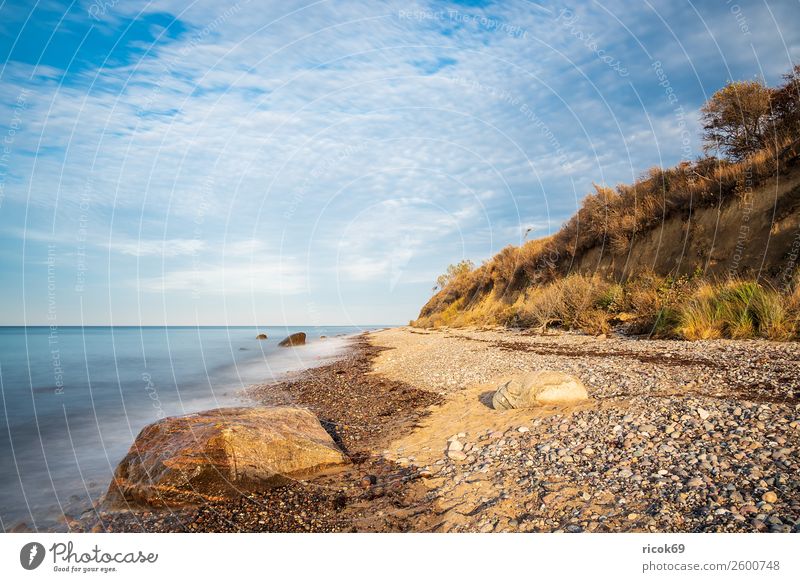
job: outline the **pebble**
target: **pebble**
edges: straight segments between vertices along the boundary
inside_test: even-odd
[[[762,499],[765,503],[773,504],[778,501],[778,497],[776,493],[772,491],[768,491],[763,494]]]

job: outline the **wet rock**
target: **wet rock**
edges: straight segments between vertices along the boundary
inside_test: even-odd
[[[298,346],[305,345],[306,341],[306,334],[303,332],[298,332],[288,336],[277,345],[284,347]]]

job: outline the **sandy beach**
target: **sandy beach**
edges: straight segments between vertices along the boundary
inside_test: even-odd
[[[102,531],[429,531],[433,532],[550,531],[800,531],[800,473],[797,452],[800,441],[800,348],[794,343],[719,340],[700,342],[657,341],[560,333],[532,335],[506,330],[426,330],[399,328],[359,335],[344,359],[275,384],[253,387],[252,394],[264,404],[291,404],[310,408],[354,463],[314,479],[243,497],[236,503],[208,504],[180,511],[106,514],[72,523],[73,529]],[[500,383],[515,373],[549,368],[573,374],[585,383],[590,399],[578,404],[515,410],[493,410],[490,397]]]

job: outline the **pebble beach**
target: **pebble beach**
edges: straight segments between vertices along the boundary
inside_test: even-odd
[[[343,359],[274,384],[252,387],[251,395],[265,404],[304,406],[314,412],[353,464],[320,477],[244,497],[236,503],[210,504],[171,512],[105,513],[73,522],[72,529],[89,531],[405,531],[438,532],[800,532],[800,346],[794,343],[722,340],[691,342],[589,336],[566,333],[534,335],[512,330],[431,330],[396,328],[359,335]],[[584,382],[590,398],[575,404],[511,410],[493,410],[490,397],[503,381],[519,373],[545,369],[567,372]]]

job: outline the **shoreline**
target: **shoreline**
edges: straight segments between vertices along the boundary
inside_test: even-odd
[[[418,511],[425,503],[425,489],[418,484],[423,472],[384,458],[379,452],[394,439],[413,428],[426,413],[429,406],[440,401],[439,396],[399,383],[371,375],[372,361],[384,348],[373,346],[369,339],[370,331],[352,337],[350,344],[334,361],[293,373],[278,382],[250,386],[242,392],[255,405],[278,406],[291,405],[305,407],[317,415],[322,425],[351,460],[353,465],[332,471],[313,480],[270,489],[262,493],[244,496],[239,500],[168,510],[147,510],[100,512],[100,519],[89,517],[70,523],[71,531],[142,532],[287,532],[408,531],[414,529],[405,513]]]
[[[110,475],[127,454],[137,435],[147,426],[161,418],[181,416],[221,408],[259,405],[246,391],[261,382],[280,382],[301,376],[342,357],[350,348],[351,341],[364,329],[352,328],[330,328],[330,336],[320,339],[316,329],[310,332],[307,344],[295,351],[274,346],[282,336],[272,328],[214,326],[206,329],[221,330],[225,352],[230,351],[231,358],[202,359],[203,353],[178,353],[172,365],[175,378],[170,378],[157,365],[142,376],[143,398],[137,401],[135,388],[139,386],[138,369],[130,365],[130,358],[121,364],[122,384],[134,388],[126,393],[128,408],[117,407],[97,408],[96,414],[106,421],[106,415],[120,417],[117,426],[107,422],[103,443],[80,438],[75,430],[63,440],[73,444],[82,461],[96,461],[102,466],[93,473],[82,465],[77,471],[52,470],[58,492],[19,498],[20,511],[4,513],[8,532],[43,531],[57,533],[85,529],[82,523],[100,508],[107,492]],[[159,355],[158,341],[165,337],[159,333],[145,342],[148,355]],[[76,397],[67,403],[71,417],[82,412]],[[160,326],[157,330],[187,329],[195,340],[198,327]],[[256,330],[267,331],[273,338],[267,342],[256,337]],[[83,385],[71,384],[67,390],[69,397],[79,393]],[[14,438],[24,439],[17,426],[11,426]],[[102,365],[92,365],[91,374],[102,373]],[[133,327],[129,330],[138,337],[143,328]],[[113,352],[105,362],[114,367]],[[206,375],[195,374],[199,363]],[[94,387],[101,390],[106,387],[101,380]],[[202,341],[213,341],[213,337],[204,336]],[[239,330],[237,335],[229,334],[232,329]],[[121,358],[130,357],[123,351]],[[59,407],[57,417],[63,415]],[[288,327],[293,332],[299,328]],[[174,380],[174,387],[167,381]]]
[[[234,501],[172,511],[106,515],[101,531],[469,531],[608,531],[800,531],[800,420],[800,345],[724,340],[701,342],[599,338],[574,334],[535,336],[508,330],[424,330],[394,328],[358,335],[341,359],[277,383],[252,387],[248,392],[259,404],[296,404],[311,409],[354,464],[307,482],[299,482]],[[545,368],[563,370],[584,380],[591,400],[576,405],[496,412],[486,400],[501,379],[517,372]],[[449,441],[458,439],[465,454],[450,458],[447,452]],[[83,523],[79,529],[98,531],[99,524]]]

